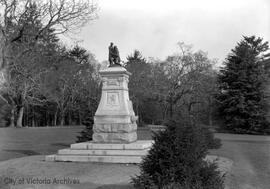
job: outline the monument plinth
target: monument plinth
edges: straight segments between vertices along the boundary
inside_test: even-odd
[[[132,104],[129,98],[128,85],[129,77],[131,74],[126,69],[121,66],[115,66],[113,65],[99,72],[102,79],[102,93],[99,105],[94,117],[93,136],[93,141],[71,144],[71,148],[59,150],[57,154],[46,156],[46,161],[63,161],[86,162],[96,162],[119,163],[140,163],[143,156],[147,155],[149,149],[151,148],[153,141],[149,140],[141,140],[137,141],[137,125],[136,123],[137,117],[134,112]]]
[[[131,75],[126,69],[120,66],[113,66],[99,72],[102,78],[102,93],[100,102],[97,110],[94,117],[93,137],[93,141],[97,143],[129,143],[133,142],[137,140],[137,126],[136,122],[137,118],[135,115],[133,108],[132,103],[129,99],[128,87],[129,75]]]

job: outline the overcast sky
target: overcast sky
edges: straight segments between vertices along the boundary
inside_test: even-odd
[[[109,43],[114,42],[119,48],[121,59],[126,61],[126,56],[132,53],[134,49],[140,50],[145,57],[155,57],[161,59],[178,51],[177,42],[182,41],[188,44],[193,44],[195,50],[201,49],[208,52],[209,58],[218,58],[221,63],[226,56],[241,38],[242,35],[254,35],[262,37],[269,42],[270,38],[270,0],[96,0],[100,9],[98,13],[99,18],[85,26],[77,36],[77,39],[82,40],[81,45],[94,54],[99,61],[107,60]]]

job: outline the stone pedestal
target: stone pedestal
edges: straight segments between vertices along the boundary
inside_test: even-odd
[[[129,77],[130,73],[124,68],[119,66],[111,67],[99,72],[102,78],[102,96],[97,110],[94,117],[93,136],[93,141],[85,142],[83,143],[71,144],[71,148],[59,150],[57,154],[53,155],[49,155],[45,157],[45,161],[63,161],[86,162],[95,162],[118,163],[140,163],[143,156],[147,155],[149,149],[151,148],[153,141],[150,140],[146,141],[137,141],[137,125],[136,123],[137,117],[134,112],[132,103],[129,99],[128,86]]]
[[[128,86],[129,77],[130,73],[123,67],[118,66],[116,67],[110,67],[105,70],[100,71],[103,86],[102,89],[102,94],[99,106],[95,114],[93,131],[94,131],[93,137],[93,141],[99,143],[129,143],[133,142],[137,140],[137,132],[136,134],[137,126],[136,122],[137,118],[133,110],[132,103],[129,99]]]

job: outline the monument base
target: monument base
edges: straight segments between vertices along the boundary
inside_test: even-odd
[[[45,157],[45,161],[56,161],[87,162],[91,162],[114,163],[139,163],[142,161],[142,157],[146,155],[153,144],[153,140],[140,140],[135,142],[127,144],[119,143],[120,144],[114,143],[96,143],[92,141],[88,142],[79,143],[71,144],[71,147],[67,149],[63,149],[59,150],[57,154],[53,155],[48,155]]]

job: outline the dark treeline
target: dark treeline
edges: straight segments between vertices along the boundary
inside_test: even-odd
[[[13,85],[6,86],[2,93],[2,98],[8,102],[2,100],[3,106],[7,110],[1,113],[5,123],[1,126],[44,126],[67,125],[80,125],[87,120],[92,120],[99,102],[101,91],[101,83],[98,73],[100,66],[94,58],[94,56],[79,46],[69,49],[58,45],[57,39],[54,45],[56,49],[49,48],[50,52],[46,52],[46,49],[41,49],[45,55],[41,58],[41,53],[33,54],[32,61],[23,62],[19,60],[18,65],[23,65],[19,68],[29,77],[19,74],[14,70]],[[213,94],[216,89],[215,84],[216,72],[213,68],[215,61],[210,60],[203,51],[193,52],[187,45],[178,43],[182,53],[171,55],[164,61],[155,60],[151,59],[147,61],[139,51],[135,50],[134,53],[127,57],[127,61],[124,66],[132,73],[129,83],[130,97],[133,102],[135,112],[139,117],[139,124],[164,124],[167,120],[177,117],[186,118],[199,121],[205,124],[212,124],[213,116]]]
[[[28,61],[20,61],[16,66],[10,68],[12,73],[9,82],[11,83],[5,83],[2,93],[2,98],[5,99],[2,103],[6,103],[5,108],[5,126],[32,126],[77,125],[81,125],[84,120],[88,117],[93,117],[99,101],[100,89],[100,82],[97,73],[98,65],[92,54],[86,52],[86,50],[77,46],[72,49],[68,50],[58,45],[54,52],[47,52],[43,49],[44,56],[39,53],[33,55],[38,57],[27,57]],[[36,62],[35,58],[40,59]]]
[[[10,68],[13,74],[10,81],[12,81],[9,85],[5,84],[1,94],[2,104],[1,113],[2,126],[45,126],[68,125],[81,125],[88,121],[92,122],[96,110],[98,105],[101,93],[101,83],[98,72],[101,66],[95,59],[93,55],[81,47],[76,46],[71,49],[67,49],[59,44],[59,39],[54,36],[49,45],[48,49],[43,45],[36,49],[37,53],[36,55],[33,50],[31,56],[27,56],[27,61],[21,59],[16,66]],[[136,50],[128,56],[126,61],[123,66],[132,73],[129,82],[130,97],[133,103],[135,112],[139,117],[139,125],[150,124],[165,124],[170,120],[174,119],[186,120],[205,125],[213,126],[224,124],[226,128],[233,121],[222,122],[225,114],[219,114],[222,110],[222,104],[219,100],[222,95],[226,94],[220,79],[223,73],[214,68],[216,61],[208,58],[206,53],[202,51],[194,52],[191,47],[183,43],[179,43],[179,52],[167,57],[166,60],[158,60],[151,58],[148,59],[144,58],[140,51]],[[267,73],[266,64],[255,64],[260,66],[261,71],[256,74],[261,74],[260,80],[256,80],[256,86],[261,86],[261,95],[263,95],[263,84],[268,78]],[[266,111],[265,110],[259,119],[265,120],[264,116]],[[262,128],[263,131],[267,128],[264,121]],[[235,118],[238,110],[235,105],[236,111],[232,118]],[[260,110],[264,110],[265,106],[262,106]],[[222,70],[227,69],[226,65]]]

